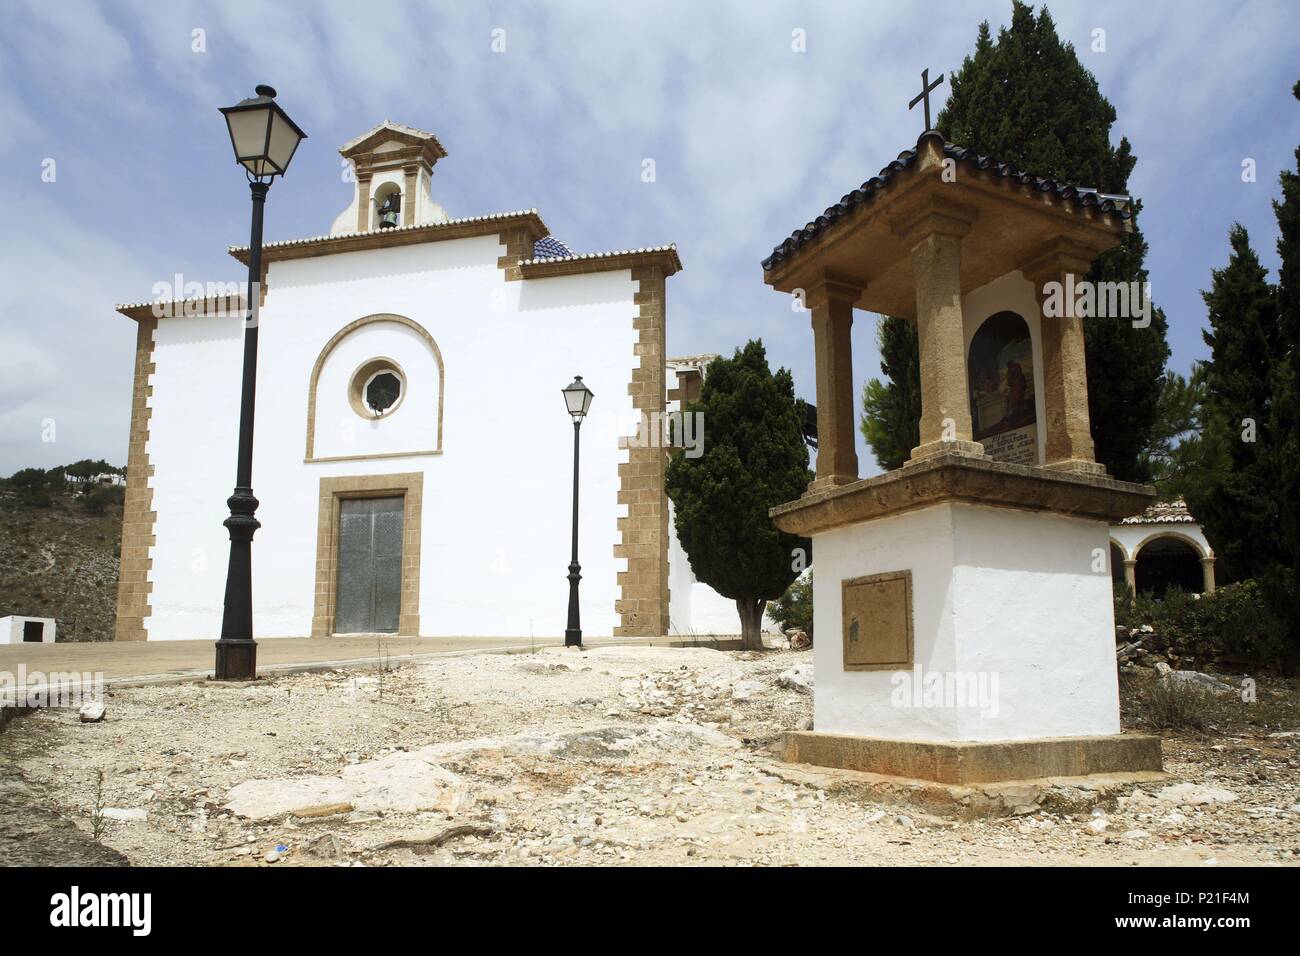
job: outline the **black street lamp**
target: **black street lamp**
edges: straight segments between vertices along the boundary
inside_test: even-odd
[[[576,376],[574,382],[562,390],[567,409],[573,420],[574,434],[573,498],[572,517],[572,552],[568,575],[569,587],[568,621],[565,633],[565,646],[581,646],[582,642],[580,623],[578,586],[581,579],[578,557],[579,458],[579,432],[582,421],[589,409],[594,394],[583,382],[581,376]]]
[[[256,676],[256,643],[253,637],[251,581],[251,541],[260,524],[254,516],[258,505],[251,484],[264,202],[273,177],[284,174],[304,134],[275,101],[276,90],[259,84],[254,97],[220,110],[226,120],[237,162],[245,167],[253,202],[244,344],[236,486],[227,503],[231,514],[224,522],[231,540],[221,636],[216,643],[215,680],[253,680]]]

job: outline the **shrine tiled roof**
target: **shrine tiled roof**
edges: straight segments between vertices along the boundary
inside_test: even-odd
[[[1104,195],[1092,188],[1071,185],[1023,171],[1011,163],[1006,163],[945,141],[943,145],[944,156],[990,175],[1015,181],[1040,193],[1051,193],[1059,199],[1081,207],[1092,207],[1123,219],[1130,219],[1129,197]],[[874,177],[866,181],[774,248],[772,254],[761,262],[765,272],[770,271],[795,254],[802,246],[816,238],[839,220],[872,201],[881,190],[899,173],[914,165],[919,151],[914,148],[904,151]],[[934,131],[922,135],[939,137]]]
[[[1159,502],[1149,507],[1141,514],[1128,517],[1121,520],[1121,525],[1134,525],[1180,523],[1196,524],[1196,519],[1190,513],[1184,500],[1180,498],[1172,501]]]

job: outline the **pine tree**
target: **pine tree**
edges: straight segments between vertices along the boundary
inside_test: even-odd
[[[709,364],[699,399],[688,406],[686,413],[701,413],[704,431],[703,452],[697,459],[675,453],[667,468],[666,487],[674,506],[676,532],[696,578],[737,603],[744,647],[761,648],[761,616],[767,601],[778,598],[809,563],[810,541],[778,530],[768,515],[770,507],[799,498],[812,478],[804,436],[805,403],[795,397],[792,377],[788,370],[770,371],[762,341],[750,341],[730,359],[718,358]]]
[[[974,52],[951,77],[951,95],[935,123],[947,140],[1039,175],[1109,193],[1126,193],[1128,179],[1136,160],[1126,139],[1112,147],[1109,134],[1117,116],[1091,73],[1082,66],[1071,44],[1063,44],[1045,7],[1037,17],[1027,4],[1014,0],[1011,22],[994,40],[987,22],[980,25]],[[1155,422],[1164,369],[1169,355],[1166,318],[1155,308],[1148,328],[1133,329],[1130,318],[1089,318],[1085,331],[1089,403],[1096,457],[1117,479],[1144,480],[1148,477],[1141,456]],[[1147,281],[1143,264],[1148,246],[1136,227],[1118,247],[1099,257],[1086,278],[1091,281]],[[876,404],[887,409],[902,398],[882,399]],[[892,375],[886,391],[902,388]],[[882,420],[870,430],[876,432],[889,425]],[[1142,206],[1134,200],[1134,217]]]

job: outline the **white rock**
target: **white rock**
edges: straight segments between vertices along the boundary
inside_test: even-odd
[[[867,816],[865,822],[868,824],[875,824],[882,820],[886,816],[886,812],[882,810],[879,810]]]
[[[761,682],[753,680],[743,680],[735,682],[731,689],[731,693],[734,700],[749,700],[764,689],[764,685]]]
[[[1122,834],[1122,838],[1126,840],[1141,840],[1149,838],[1150,834],[1146,830],[1140,829],[1133,829],[1127,831]]]
[[[801,664],[780,673],[777,678],[778,686],[806,694],[812,694],[814,687],[814,679],[813,666],[809,664]]]
[[[145,822],[149,816],[145,808],[109,808],[102,809],[102,816],[106,819],[119,822]]]
[[[1238,799],[1238,795],[1232,791],[1190,783],[1182,783],[1166,787],[1158,791],[1155,795],[1161,801],[1181,806],[1186,805],[1194,806],[1210,804],[1232,802]]]
[[[1155,668],[1159,677],[1164,678],[1171,674],[1172,670],[1171,666],[1164,662],[1157,662]]]
[[[271,850],[265,854],[264,859],[267,862],[272,864],[278,862],[281,858],[281,854],[275,850]]]
[[[1109,828],[1109,821],[1103,816],[1098,816],[1091,819],[1086,826],[1086,829],[1093,834],[1102,834]]]
[[[1181,670],[1171,671],[1166,664],[1161,676],[1171,681],[1200,688],[1215,694],[1236,694],[1237,688],[1211,675],[1200,672],[1187,670]]]
[[[101,701],[93,701],[83,705],[79,711],[79,719],[84,723],[100,722],[104,720],[106,713],[106,705]]]
[[[398,751],[377,760],[357,763],[345,768],[341,777],[308,776],[288,779],[252,780],[239,784],[229,792],[226,808],[239,816],[256,820],[272,818],[301,807],[337,803],[349,803],[358,811],[391,811],[412,813],[420,811],[439,810],[453,815],[469,802],[468,788],[460,778],[417,753]]]

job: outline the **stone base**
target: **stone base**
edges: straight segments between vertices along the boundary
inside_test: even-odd
[[[977,459],[992,460],[985,454],[984,447],[981,443],[969,440],[938,440],[924,443],[912,449],[909,460],[904,462],[904,468],[929,458],[954,454]]]
[[[779,755],[784,761],[956,785],[965,785],[1059,777],[1082,777],[1099,774],[1162,771],[1162,754],[1160,737],[1125,734],[983,742],[933,742],[802,731],[785,733]]]
[[[1106,477],[1107,473],[1104,465],[1095,461],[1082,459],[1069,459],[1048,463],[1042,467],[1053,470],[1082,475],[1089,475]]]

